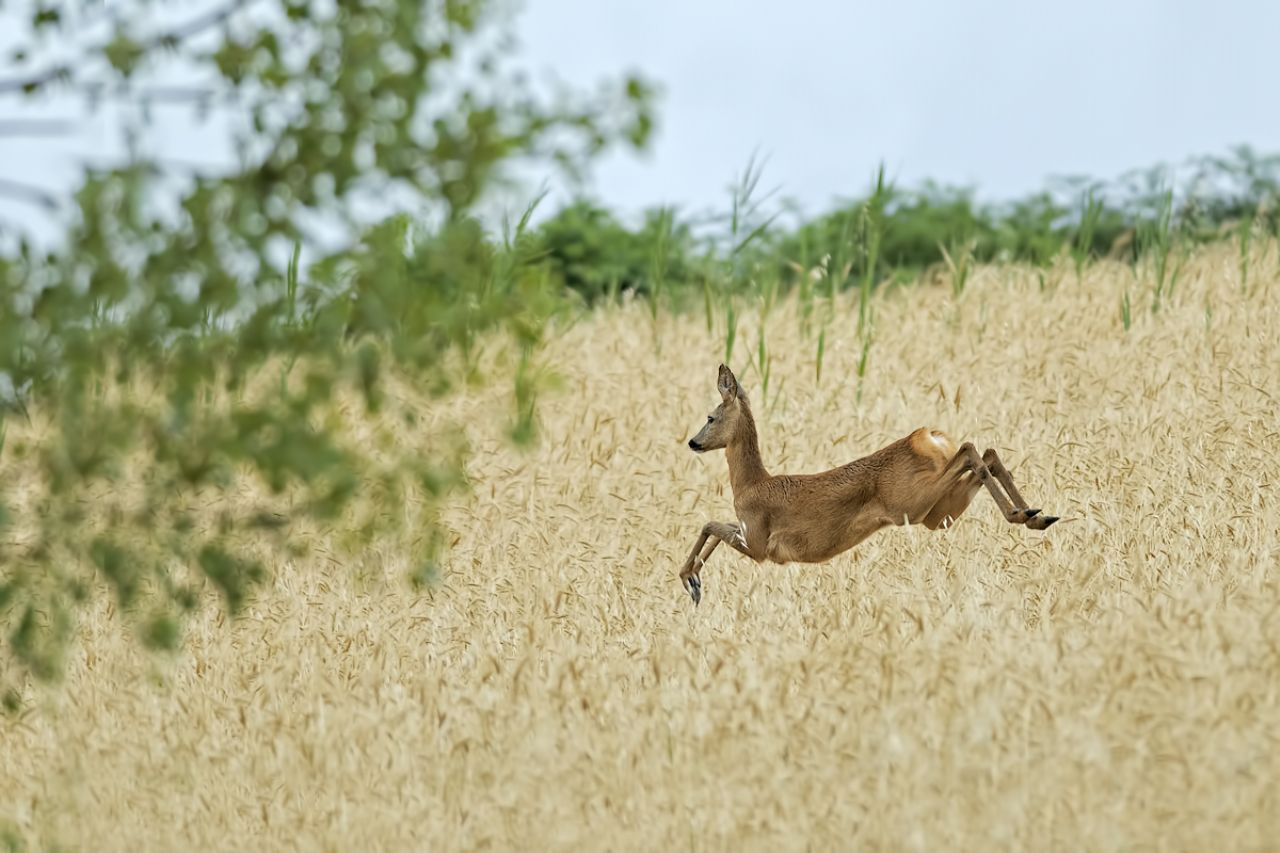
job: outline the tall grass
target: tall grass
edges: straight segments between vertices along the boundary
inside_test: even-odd
[[[496,254],[486,293],[506,294],[510,298],[520,297],[532,301],[534,294],[551,292],[545,281],[547,274],[545,267],[539,270],[532,269],[531,259],[539,251],[531,232],[531,222],[536,211],[548,195],[545,190],[534,196],[525,206],[513,226],[509,224],[504,228],[503,239]],[[515,369],[513,395],[514,410],[508,433],[518,446],[527,447],[536,439],[536,404],[545,375],[536,360],[536,352],[544,337],[545,327],[540,319],[536,322],[519,323],[516,327],[520,354]],[[530,305],[538,318],[552,314],[551,308]],[[528,289],[524,276],[538,277],[538,284]],[[661,304],[661,289],[655,292],[654,305]],[[467,366],[469,371],[473,368],[472,357],[467,354]],[[657,335],[657,318],[652,313],[655,339]]]
[[[1070,244],[1070,249],[1076,275],[1077,283],[1081,282],[1085,264],[1093,258],[1093,250],[1095,235],[1104,210],[1104,201],[1098,197],[1096,188],[1091,187],[1082,195],[1078,214],[1079,220],[1075,235]]]
[[[940,245],[939,248],[950,276],[953,296],[959,298],[965,290],[972,268],[974,241],[954,242],[949,249]]]
[[[660,348],[661,344],[659,321],[666,293],[667,273],[670,261],[672,231],[674,219],[674,211],[665,207],[658,210],[649,269],[649,291],[648,298],[655,348]]]
[[[1239,249],[1239,272],[1241,287],[1241,291],[1247,295],[1249,291],[1249,266],[1252,237],[1255,219],[1255,214],[1252,212],[1241,220],[1238,231]]]
[[[892,194],[892,188],[886,184],[883,162],[878,167],[872,189],[861,211],[858,229],[862,270],[858,295],[858,319],[857,330],[859,345],[859,356],[856,365],[857,387],[857,400],[861,402],[874,333],[874,309],[872,305],[873,291],[880,266],[880,254],[885,232],[885,210]]]
[[[1175,232],[1174,205],[1173,189],[1166,189],[1160,195],[1153,215],[1138,224],[1138,239],[1141,257],[1147,258],[1153,270],[1152,313],[1158,313],[1168,299],[1172,297],[1186,258],[1182,243]]]
[[[868,334],[868,316],[872,291],[879,270],[880,252],[885,230],[885,209],[892,191],[886,184],[884,165],[880,164],[877,170],[873,188],[860,212],[858,234],[859,232],[862,273],[860,284],[858,306],[858,330],[860,335]]]
[[[821,381],[830,325],[836,316],[836,298],[844,282],[848,280],[854,264],[854,249],[852,216],[847,215],[840,218],[836,241],[831,254],[824,255],[816,270],[820,287],[815,287],[815,296],[820,289],[823,297],[820,325],[815,355],[815,381]]]
[[[722,270],[723,283],[719,290],[725,317],[725,361],[730,362],[737,333],[737,311],[735,295],[744,292],[752,297],[758,312],[757,337],[752,364],[760,381],[762,403],[767,403],[770,389],[771,363],[767,339],[769,315],[779,295],[779,281],[772,271],[762,268],[751,250],[768,232],[779,214],[766,208],[777,191],[760,192],[764,163],[753,154],[740,174],[730,186],[730,207],[725,235],[728,251]]]

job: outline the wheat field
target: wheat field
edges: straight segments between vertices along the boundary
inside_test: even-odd
[[[1037,273],[1004,265],[978,268],[959,297],[947,283],[895,289],[875,300],[875,338],[859,395],[856,304],[836,304],[820,382],[796,301],[783,301],[764,322],[771,368],[767,395],[754,368],[761,321],[747,305],[731,364],[754,402],[766,464],[773,473],[818,471],[868,453],[924,424],[999,450],[1025,496],[1063,521],[1043,533],[1007,524],[984,493],[951,531],[890,527],[826,565],[758,565],[722,547],[703,570],[704,602],[695,610],[676,574],[703,523],[734,518],[723,454],[693,455],[684,444],[712,407],[725,330],[708,331],[701,313],[651,315],[642,304],[606,308],[558,330],[545,356],[562,381],[540,404],[541,444],[522,453],[501,438],[509,403],[494,386],[437,404],[430,416],[469,424],[473,489],[445,513],[453,544],[440,584],[417,593],[404,582],[404,549],[388,542],[351,563],[315,547],[307,558],[280,562],[244,617],[231,623],[213,606],[188,625],[184,650],[170,659],[144,653],[102,595],[83,617],[63,685],[26,688],[27,709],[0,719],[0,837],[36,850],[411,850],[1280,849],[1280,404],[1280,260],[1275,243],[1256,249],[1245,296],[1236,251],[1226,244],[1193,254],[1171,298],[1153,314],[1150,273],[1111,263]],[[1131,293],[1133,328],[1123,329],[1119,305]]]

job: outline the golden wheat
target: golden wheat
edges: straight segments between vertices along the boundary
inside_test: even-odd
[[[214,607],[188,626],[186,649],[172,661],[147,657],[105,600],[85,615],[64,686],[27,690],[28,710],[0,720],[0,828],[35,844],[88,850],[461,849],[1254,849],[1280,846],[1280,500],[1279,265],[1275,243],[1255,253],[1250,296],[1241,295],[1236,256],[1225,246],[1194,254],[1170,302],[1150,313],[1150,280],[1113,263],[1039,276],[1014,267],[981,267],[958,298],[945,286],[900,289],[878,299],[870,366],[858,404],[856,305],[838,302],[821,383],[814,381],[814,340],[800,333],[797,304],[784,302],[767,321],[773,375],[767,397],[745,359],[760,326],[744,323],[733,364],[755,404],[766,462],[772,471],[816,471],[864,454],[926,423],[1000,451],[1028,500],[1065,519],[1043,535],[1006,524],[983,493],[951,532],[890,528],[826,565],[759,566],[721,548],[704,571],[705,599],[696,610],[675,575],[703,522],[733,519],[723,456],[695,456],[683,444],[713,405],[723,338],[696,315],[658,315],[634,305],[603,310],[560,332],[547,355],[564,380],[541,407],[542,444],[524,455],[500,439],[506,404],[492,391],[456,397],[430,414],[471,424],[473,491],[445,513],[455,542],[440,586],[418,594],[402,583],[408,543],[384,543],[353,564],[330,558],[320,540],[308,558],[280,563],[244,619],[229,625]],[[1123,330],[1118,303],[1126,287],[1133,295],[1134,327]]]

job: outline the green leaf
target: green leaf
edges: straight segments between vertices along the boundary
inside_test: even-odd
[[[198,560],[199,567],[205,575],[222,593],[229,613],[234,616],[240,613],[245,603],[250,587],[265,579],[266,573],[259,562],[237,558],[217,545],[205,545],[199,553]]]
[[[122,31],[117,31],[115,37],[102,48],[103,55],[111,66],[124,77],[130,77],[146,55],[147,51],[143,45],[129,37]]]
[[[136,598],[139,588],[139,573],[136,556],[120,546],[102,537],[97,537],[90,546],[90,556],[94,563],[114,589],[121,608],[128,608]]]
[[[144,645],[153,650],[170,652],[174,651],[179,647],[181,639],[181,629],[178,620],[169,614],[159,614],[154,616],[147,622],[143,634]]]

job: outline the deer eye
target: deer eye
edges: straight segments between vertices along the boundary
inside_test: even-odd
[[[708,424],[714,422],[715,418],[714,416],[708,416],[707,420]]]

